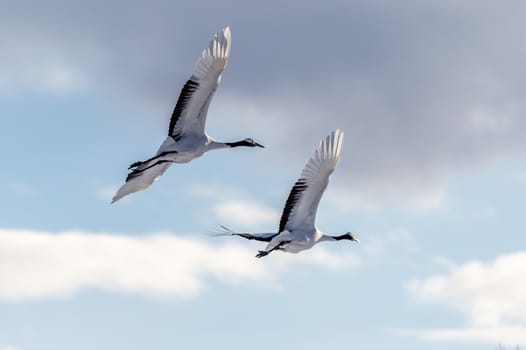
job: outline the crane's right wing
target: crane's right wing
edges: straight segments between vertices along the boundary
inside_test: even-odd
[[[336,167],[340,159],[341,152],[343,141],[343,132],[337,129],[321,141],[320,145],[303,170],[301,175],[294,185],[289,195],[282,213],[279,229],[279,233],[285,230],[291,231],[297,229],[310,229],[314,228],[317,209],[320,200],[328,184],[330,176]]]
[[[204,134],[206,119],[208,108],[214,93],[220,83],[221,75],[227,64],[229,59],[231,43],[231,36],[230,27],[226,28],[215,34],[213,39],[211,40],[208,48],[204,50],[193,68],[192,76],[185,84],[181,92],[171,117],[168,134],[176,141],[184,134],[191,135],[200,135]]]

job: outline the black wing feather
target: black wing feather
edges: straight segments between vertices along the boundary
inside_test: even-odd
[[[145,168],[141,169],[134,169],[128,174],[125,182],[127,182],[136,178],[142,175],[144,171],[161,164],[171,162],[170,160],[160,160],[155,163]]]
[[[180,133],[174,134],[175,127],[182,113],[187,106],[192,97],[193,93],[198,89],[199,83],[189,78],[182,89],[175,107],[170,120],[168,135],[172,137],[177,142],[181,137]]]
[[[290,192],[284,208],[282,214],[280,221],[279,230],[278,232],[283,232],[288,221],[290,213],[298,201],[301,197],[303,192],[308,188],[307,180],[300,178],[294,185]]]

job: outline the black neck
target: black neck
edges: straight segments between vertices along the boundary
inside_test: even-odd
[[[225,142],[226,145],[230,147],[248,146],[254,146],[248,142],[244,140],[240,141],[234,142]]]
[[[332,236],[335,240],[339,241],[340,240],[351,240],[351,236],[350,235],[346,233],[347,234],[345,234],[338,236]]]

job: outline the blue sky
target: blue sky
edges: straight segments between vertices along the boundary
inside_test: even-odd
[[[519,2],[451,1],[328,1],[323,4],[290,1],[251,3],[242,2],[100,1],[5,1],[0,7],[0,148],[4,165],[0,178],[0,350],[191,348],[269,349],[290,347],[317,348],[492,349],[498,344],[526,346],[526,257],[523,215],[526,192],[525,45],[522,39],[525,5]],[[212,152],[188,164],[173,167],[149,189],[110,206],[110,198],[121,183],[131,162],[149,157],[163,140],[173,104],[197,57],[214,33],[228,24],[232,30],[231,58],[208,114],[207,131],[217,139],[228,141],[252,137],[267,148]],[[299,254],[277,254],[255,260],[258,243],[207,236],[223,224],[242,231],[275,231],[288,192],[321,138],[337,127],[346,131],[342,159],[320,204],[317,223],[323,231],[336,234],[352,230],[362,244],[325,244]]]

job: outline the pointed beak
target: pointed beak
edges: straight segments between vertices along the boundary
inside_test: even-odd
[[[353,237],[352,240],[353,241],[358,242],[356,243],[360,243],[359,239]]]
[[[266,148],[264,146],[256,142],[255,145],[256,146],[262,148]]]

